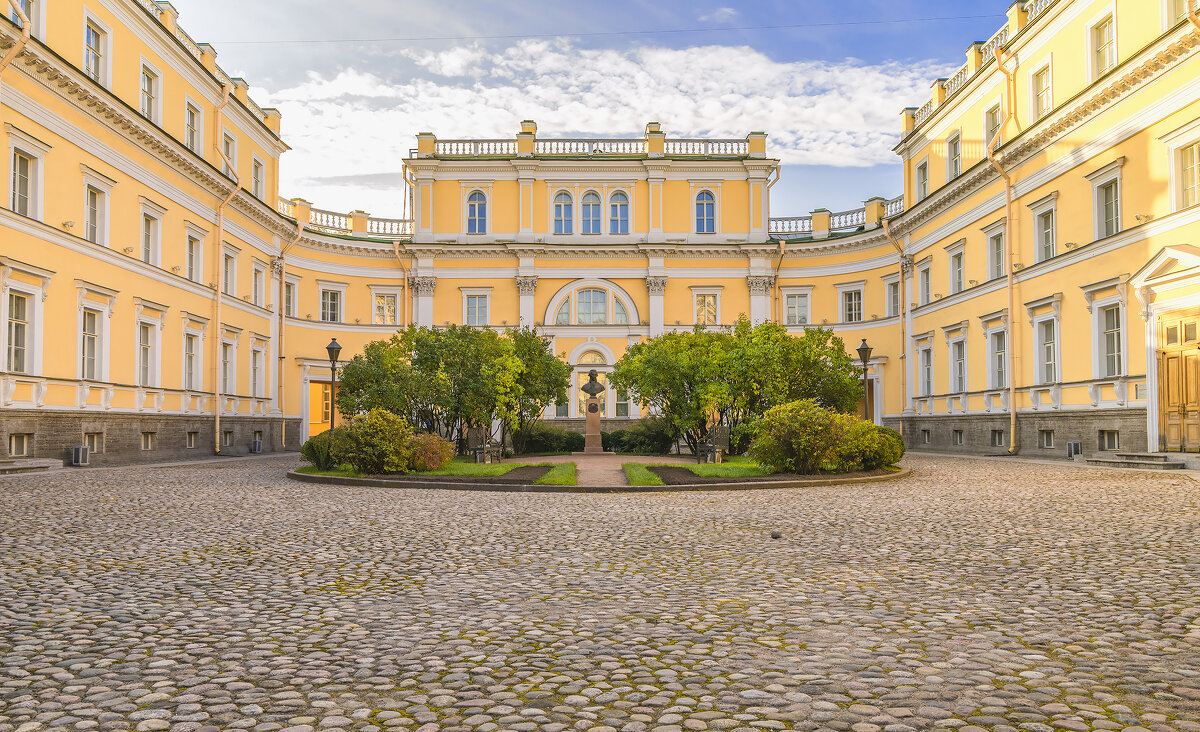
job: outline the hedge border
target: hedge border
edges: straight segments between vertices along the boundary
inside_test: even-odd
[[[722,483],[645,486],[564,486],[529,484],[508,484],[479,482],[463,483],[432,480],[411,479],[357,478],[308,474],[289,471],[286,477],[302,482],[344,486],[504,492],[569,493],[589,494],[608,493],[647,493],[778,489],[881,482],[907,477],[913,473],[911,468],[903,467],[897,472],[883,475],[842,478],[831,476],[775,481],[740,481],[734,478]]]

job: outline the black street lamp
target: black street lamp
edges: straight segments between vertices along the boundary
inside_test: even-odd
[[[864,338],[856,350],[862,363],[863,371],[864,401],[864,406],[867,419],[874,424],[873,414],[871,410],[870,397],[867,378],[868,364],[873,350]]]
[[[334,337],[326,348],[331,367],[330,415],[330,430],[333,431],[336,408],[335,404],[336,394],[337,376],[336,371],[337,367],[338,357],[342,348]]]

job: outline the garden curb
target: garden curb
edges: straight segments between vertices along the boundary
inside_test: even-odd
[[[743,481],[731,480],[721,483],[706,483],[675,485],[631,486],[571,486],[528,484],[514,484],[370,478],[357,478],[318,475],[289,471],[286,477],[302,482],[346,486],[508,492],[555,493],[643,493],[783,489],[890,481],[909,476],[912,472],[911,468],[903,467],[897,472],[884,475],[854,477],[850,478],[823,477],[777,481]]]

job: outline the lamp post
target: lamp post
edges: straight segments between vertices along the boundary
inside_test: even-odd
[[[340,345],[334,337],[326,348],[331,367],[330,417],[330,430],[333,431],[336,409],[335,402],[336,394],[337,376],[336,372],[338,359],[341,349]]]
[[[868,369],[868,363],[872,353],[872,349],[864,338],[856,350],[862,363],[863,370],[864,404],[866,418],[874,424],[874,420],[870,402],[870,393],[868,387],[867,373]]]

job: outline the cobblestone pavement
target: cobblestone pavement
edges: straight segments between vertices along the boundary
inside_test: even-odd
[[[911,457],[916,475],[893,483],[702,494],[568,495],[340,488],[288,482],[282,475],[296,461],[285,457],[182,467],[82,471],[0,480],[0,730],[82,729],[191,730],[626,730],[889,730],[1200,730],[1200,486],[1191,477],[985,460]]]

